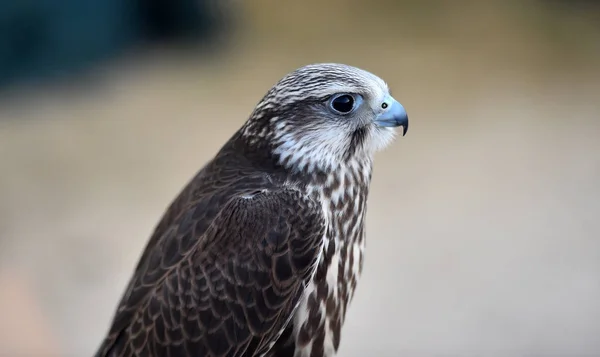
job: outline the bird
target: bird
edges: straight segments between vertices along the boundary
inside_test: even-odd
[[[403,137],[409,128],[407,111],[390,93],[387,83],[367,70],[340,63],[315,63],[305,65],[286,74],[268,90],[242,125],[185,186],[167,208],[150,237],[114,314],[112,322],[96,353],[95,357],[335,357],[340,346],[342,326],[363,269],[365,245],[365,215],[375,153],[389,146],[401,127]]]

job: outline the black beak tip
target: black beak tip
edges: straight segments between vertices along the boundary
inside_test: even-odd
[[[408,118],[407,117],[399,123],[402,128],[402,136],[404,137],[406,134],[408,130],[409,124]]]

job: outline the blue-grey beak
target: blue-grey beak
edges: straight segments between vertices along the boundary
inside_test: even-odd
[[[384,104],[386,107],[383,112],[376,117],[375,122],[378,125],[382,127],[394,127],[403,126],[403,136],[405,135],[408,129],[408,117],[405,109],[400,103],[390,96],[382,105],[383,108]]]

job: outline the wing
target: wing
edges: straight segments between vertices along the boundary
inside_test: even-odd
[[[115,318],[111,331],[96,356],[251,356],[268,350],[289,320],[305,287],[314,271],[321,249],[325,225],[321,210],[317,203],[295,190],[287,188],[275,188],[264,191],[250,190],[233,196],[222,208],[201,235],[197,235],[196,209],[191,209],[182,214],[145,255],[144,263],[140,264]]]

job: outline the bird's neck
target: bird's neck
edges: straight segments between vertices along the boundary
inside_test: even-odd
[[[367,159],[363,160],[349,160],[326,170],[316,167],[309,171],[302,172],[302,175],[306,177],[309,185],[324,191],[336,191],[340,189],[348,189],[352,187],[368,189],[371,180],[372,164],[371,160]]]
[[[242,130],[230,140],[231,146],[224,150],[239,153],[258,168],[285,178],[286,181],[295,183],[307,187],[310,191],[321,190],[325,192],[335,192],[340,189],[344,189],[350,185],[360,187],[360,192],[365,191],[365,196],[370,183],[372,168],[372,157],[365,153],[340,160],[310,160],[309,156],[298,155],[299,159],[290,160],[291,156],[283,156],[271,147],[259,140],[254,143],[252,137],[244,136]]]
[[[310,183],[306,186],[308,193],[312,195],[322,203],[324,212],[331,227],[335,227],[337,237],[341,239],[355,239],[358,235],[346,230],[354,228],[347,227],[347,222],[358,219],[362,223],[366,210],[366,202],[369,190],[372,166],[370,160],[363,162],[352,162],[348,165],[340,165],[338,170],[327,173],[315,173],[311,178]]]

